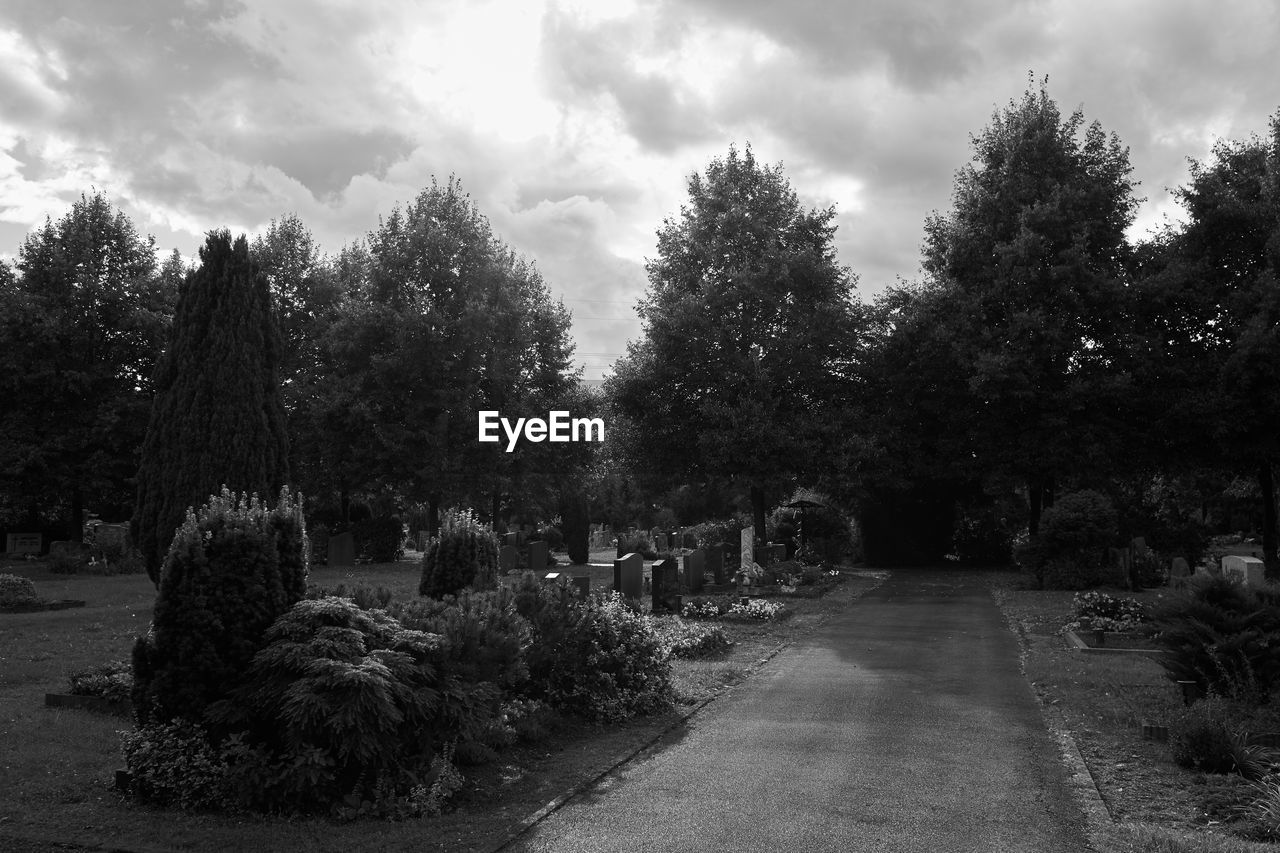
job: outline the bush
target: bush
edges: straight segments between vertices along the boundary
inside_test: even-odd
[[[443,645],[442,651],[450,673],[466,683],[490,682],[505,692],[512,692],[524,685],[529,676],[524,654],[531,641],[530,624],[515,610],[515,593],[501,588],[486,592],[461,591],[457,597],[447,596],[441,600],[421,599],[394,607],[391,614],[407,628],[440,635]]]
[[[108,700],[127,701],[130,697],[133,684],[132,668],[130,662],[118,661],[105,664],[88,670],[75,673],[69,676],[69,692],[73,695],[98,696]]]
[[[489,526],[481,523],[471,510],[449,509],[443,515],[438,534],[429,541],[423,560],[423,574],[419,589],[421,595],[436,598],[455,594],[465,588],[490,589],[497,585],[497,538]]]
[[[690,659],[703,658],[720,654],[732,647],[732,643],[722,627],[691,624],[678,620],[655,623],[655,629],[669,656]]]
[[[267,509],[256,497],[236,496],[225,489],[195,513],[191,512],[175,536],[164,563],[150,631],[134,645],[134,708],[139,723],[167,722],[179,717],[200,722],[208,705],[228,695],[264,643],[264,635],[274,620],[305,594],[307,566],[303,544],[305,533],[301,503],[284,488],[275,509]]]
[[[51,555],[46,559],[46,563],[51,573],[60,574],[77,574],[85,570],[89,564],[89,554],[83,550],[74,553],[64,552],[55,555]]]
[[[450,741],[472,737],[488,715],[473,711],[492,703],[492,688],[466,689],[446,675],[439,637],[408,629],[381,611],[364,611],[345,598],[300,601],[269,628],[266,647],[255,657],[246,679],[230,701],[219,704],[210,715],[228,731],[243,731],[255,757],[244,769],[243,783],[256,808],[313,811],[342,807],[381,810],[407,802],[430,768],[445,772],[434,756]]]
[[[583,601],[538,583],[533,573],[525,573],[514,597],[517,610],[531,625],[532,641],[527,655],[530,693],[563,711],[594,720],[618,720],[668,707],[673,697],[670,681],[670,665],[661,642],[646,618],[629,608],[618,594],[595,595]]]
[[[374,563],[393,563],[403,557],[403,524],[397,516],[380,516],[356,522],[352,528],[357,554]]]
[[[28,578],[11,574],[0,574],[0,607],[33,605],[39,603],[42,599],[38,596],[34,582]]]
[[[1012,558],[1013,534],[998,516],[994,508],[970,508],[962,511],[953,530],[951,551],[961,563],[973,566],[1004,566],[1009,564]]]
[[[122,733],[122,747],[127,768],[130,773],[130,794],[158,805],[173,806],[186,810],[225,810],[234,808],[239,799],[237,779],[224,751],[211,745],[206,730],[187,719],[170,723],[145,725],[134,731]]]
[[[1131,566],[1130,577],[1131,586],[1136,590],[1146,589],[1164,586],[1168,581],[1168,571],[1166,563],[1157,552],[1149,549],[1141,552],[1134,553]]]
[[[648,538],[641,534],[619,535],[617,542],[617,557],[622,557],[630,553],[636,553],[641,555],[643,559],[648,560],[657,559],[658,555],[653,545]]]
[[[1243,729],[1230,723],[1232,711],[1230,702],[1216,696],[1211,696],[1179,711],[1170,722],[1169,744],[1172,758],[1179,766],[1200,772],[1221,774],[1236,773],[1248,779],[1258,779],[1265,775],[1269,767],[1270,750],[1249,744],[1248,735]]]
[[[365,584],[357,583],[349,587],[344,583],[340,583],[334,587],[318,587],[309,589],[306,598],[313,600],[332,596],[351,600],[360,608],[366,610],[378,609],[385,610],[389,608],[393,598],[392,591],[381,585],[375,587]]]
[[[1280,681],[1280,612],[1275,593],[1245,588],[1227,577],[1192,578],[1183,592],[1168,599],[1153,611],[1152,620],[1158,632],[1154,640],[1166,651],[1159,661],[1172,681],[1195,681],[1203,695],[1210,693],[1262,703]]]
[[[564,536],[561,530],[557,527],[553,525],[548,525],[539,530],[539,538],[546,542],[550,551],[556,551],[561,550],[564,546]]]
[[[1015,547],[1014,555],[1021,568],[1030,575],[1033,586],[1049,589],[1083,589],[1116,580],[1115,571],[1104,563],[1105,549],[1114,543],[1117,535],[1117,514],[1110,501],[1098,492],[1085,490],[1064,495],[1051,507],[1043,511],[1038,536]]]

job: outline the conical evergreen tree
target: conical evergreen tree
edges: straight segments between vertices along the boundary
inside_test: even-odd
[[[133,527],[134,539],[146,559],[149,577],[158,584],[165,555],[189,508],[200,507],[224,485],[233,490],[274,496],[286,482],[288,471],[288,438],[276,378],[281,345],[272,309],[267,281],[251,258],[244,235],[233,240],[226,229],[210,232],[200,253],[201,266],[189,273],[180,294],[167,351],[157,368],[153,406],[143,449]]]

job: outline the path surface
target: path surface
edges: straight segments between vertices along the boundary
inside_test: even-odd
[[[777,656],[748,682],[710,705],[664,747],[630,764],[542,822],[507,850],[564,853],[640,851],[886,851],[1062,853],[1087,850],[1082,817],[1033,696],[1019,672],[1017,644],[982,582],[938,571],[897,570],[888,581],[833,618],[812,637]]]

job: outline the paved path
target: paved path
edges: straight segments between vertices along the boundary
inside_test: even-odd
[[[885,851],[1066,853],[1087,850],[1081,815],[1035,701],[1018,669],[1018,646],[983,584],[938,571],[898,570],[887,582],[833,618],[817,634],[778,655],[748,682],[706,708],[666,746],[624,768],[541,823],[508,850],[568,853],[643,851]]]

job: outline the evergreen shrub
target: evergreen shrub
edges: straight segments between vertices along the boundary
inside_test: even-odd
[[[1114,570],[1105,564],[1105,549],[1114,544],[1117,536],[1117,514],[1109,499],[1096,491],[1084,490],[1064,495],[1042,514],[1038,535],[1015,549],[1015,559],[1029,576],[1033,586],[1049,589],[1083,589],[1118,580]]]
[[[0,607],[9,606],[22,606],[35,604],[41,601],[37,593],[34,582],[28,578],[8,573],[0,575]]]
[[[419,590],[420,595],[436,598],[455,594],[464,588],[491,589],[497,585],[497,565],[498,540],[490,527],[480,522],[472,510],[449,509],[444,512],[438,534],[430,540],[423,558],[423,572]]]
[[[172,543],[164,564],[150,631],[134,646],[134,707],[139,723],[166,722],[181,717],[200,722],[207,706],[222,697],[238,681],[264,642],[264,634],[273,622],[305,594],[307,572],[301,499],[283,488],[276,507],[269,509],[255,497],[237,496],[225,488],[196,512],[189,512]]]
[[[467,683],[491,683],[508,693],[516,691],[527,682],[528,670],[523,656],[531,641],[530,625],[516,610],[515,595],[511,590],[501,588],[491,591],[477,592],[463,589],[457,596],[446,596],[442,599],[423,598],[394,606],[390,613],[407,628],[439,635],[442,642],[442,652],[451,674]]]
[[[1157,630],[1154,641],[1166,651],[1159,659],[1171,681],[1195,681],[1202,694],[1215,693],[1223,696],[1263,703],[1280,681],[1280,593],[1269,590],[1250,589],[1226,577],[1196,577],[1191,580],[1183,591],[1167,599],[1154,609],[1151,618]]]

